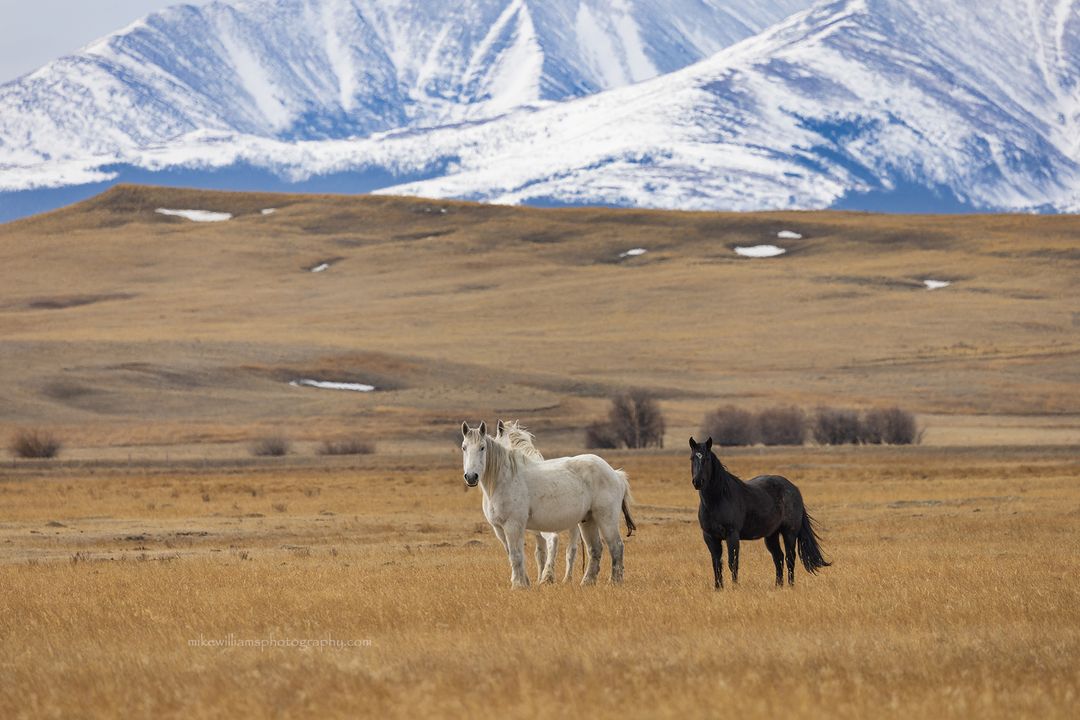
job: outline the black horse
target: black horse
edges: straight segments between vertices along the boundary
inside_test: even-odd
[[[712,437],[700,445],[690,437],[693,487],[700,492],[699,519],[705,542],[711,553],[716,588],[722,588],[723,541],[728,542],[728,560],[733,582],[738,583],[739,551],[740,540],[764,539],[775,565],[777,586],[783,586],[783,569],[786,551],[789,584],[793,585],[796,549],[806,570],[814,575],[819,568],[831,565],[822,557],[814,521],[805,509],[800,491],[788,479],[774,475],[758,476],[745,483],[727,470],[712,451]],[[785,550],[779,545],[782,537]]]

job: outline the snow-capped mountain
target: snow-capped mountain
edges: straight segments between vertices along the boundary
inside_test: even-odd
[[[523,106],[587,95],[679,69],[749,36],[809,5],[809,0],[774,0],[749,4],[728,0],[237,0],[200,6],[179,5],[154,14],[73,54],[0,88],[0,164],[23,166],[84,156],[115,154],[173,140],[191,132],[227,132],[287,140],[363,137],[390,130],[440,125],[492,117]]]
[[[1015,0],[987,4],[942,0],[843,0],[819,5],[687,69],[651,81],[459,133],[442,153],[457,160],[453,173],[393,188],[390,192],[474,198],[499,202],[549,201],[705,209],[820,208],[860,195],[917,194],[921,203],[936,191],[969,208],[1080,210],[1080,3],[1076,0]]]
[[[354,104],[347,110],[339,82],[322,109],[307,113],[298,99],[274,126],[249,92],[245,111],[229,112],[230,121],[178,126],[167,137],[116,136],[109,150],[41,151],[36,143],[49,134],[28,123],[12,134],[6,88],[0,93],[0,190],[102,181],[135,168],[152,172],[241,168],[269,171],[292,182],[313,182],[322,177],[353,178],[354,189],[508,202],[602,204],[701,209],[860,207],[895,208],[896,197],[914,199],[912,209],[935,210],[942,201],[962,208],[1080,210],[1080,0],[1004,0],[976,4],[960,0],[848,0],[822,2],[681,70],[678,49],[705,54],[708,36],[721,46],[736,36],[720,34],[726,19],[702,36],[702,15],[730,19],[739,5],[685,1],[681,12],[669,12],[672,2],[580,3],[576,0],[490,2],[489,23],[444,25],[385,66],[387,86],[367,81],[350,86]],[[275,8],[404,8],[394,28],[423,15],[424,2],[254,1],[206,13]],[[220,90],[205,95],[218,101],[228,87],[261,88],[253,59]],[[92,93],[57,92],[56,103],[72,95],[108,107],[115,104],[97,86]],[[480,40],[451,43],[460,57],[436,51],[445,32]],[[308,78],[347,76],[337,63]],[[743,17],[739,32],[752,32],[763,16]],[[19,87],[55,70],[52,66],[20,80]],[[382,48],[394,32],[371,32]],[[283,94],[262,95],[271,111]],[[25,148],[8,144],[11,137],[27,139]],[[129,101],[132,114],[149,104]],[[365,28],[382,27],[365,14]]]

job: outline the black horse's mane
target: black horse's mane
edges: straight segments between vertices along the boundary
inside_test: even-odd
[[[714,473],[719,472],[718,476],[721,494],[727,495],[731,487],[739,485],[743,482],[739,477],[729,471],[723,463],[715,453],[710,451],[709,455],[712,459]]]

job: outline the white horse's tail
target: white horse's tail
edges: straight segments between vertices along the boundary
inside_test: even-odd
[[[627,527],[627,537],[632,536],[636,529],[636,525],[629,510],[633,502],[627,473],[620,469],[614,471],[623,483],[624,493],[621,504],[622,510]]]

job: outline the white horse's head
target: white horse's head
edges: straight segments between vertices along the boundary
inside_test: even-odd
[[[478,428],[474,429],[469,427],[466,421],[461,426],[463,437],[462,447],[463,457],[464,480],[467,486],[473,487],[477,485],[484,470],[486,462],[486,423],[482,421]]]

